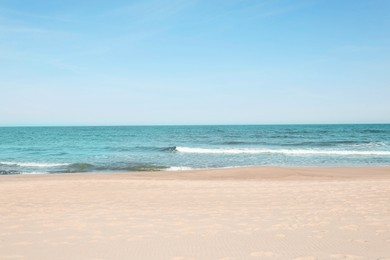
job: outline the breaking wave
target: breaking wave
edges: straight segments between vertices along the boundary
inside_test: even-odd
[[[46,163],[28,162],[0,162],[0,167],[1,165],[6,166],[27,167],[42,168],[46,168],[62,166],[69,165],[65,163]]]
[[[214,149],[204,148],[178,147],[176,147],[176,151],[182,153],[205,154],[274,154],[297,155],[351,155],[374,156],[390,156],[390,151],[363,151],[341,150],[327,150],[305,149],[265,149],[243,148],[231,148],[227,149],[219,148]]]
[[[35,163],[31,162],[27,163],[15,162],[0,162],[0,166],[3,166],[4,169],[0,168],[0,175],[23,174],[53,173],[67,173],[90,172],[96,172],[100,171],[104,172],[117,171],[157,171],[166,170],[170,167],[165,166],[150,164],[113,164],[101,165],[83,162],[79,163],[73,163],[69,164],[61,163]]]

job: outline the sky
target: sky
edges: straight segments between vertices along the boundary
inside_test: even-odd
[[[390,123],[390,0],[252,0],[144,0],[140,1],[118,0],[0,0],[0,126],[49,125],[137,125],[194,124],[308,124],[331,123]]]

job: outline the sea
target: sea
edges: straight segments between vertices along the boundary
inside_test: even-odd
[[[196,169],[241,167],[248,166],[390,166],[390,124],[368,124],[364,125],[261,125],[185,126],[110,126],[78,127],[0,127],[0,175],[19,174],[55,174],[59,173],[98,172],[170,171]]]

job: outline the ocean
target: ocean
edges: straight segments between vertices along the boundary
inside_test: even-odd
[[[211,126],[139,126],[63,127],[0,127],[0,175],[21,174],[95,172],[181,170],[249,166],[377,166],[390,165],[390,124],[375,125],[257,125]]]

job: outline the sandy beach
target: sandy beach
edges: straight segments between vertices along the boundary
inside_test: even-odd
[[[310,168],[264,167],[242,168],[173,172],[149,172],[137,173],[28,175],[0,176],[0,259],[173,259],[177,260],[194,259],[297,259],[301,260],[324,259],[390,259],[390,167]]]

